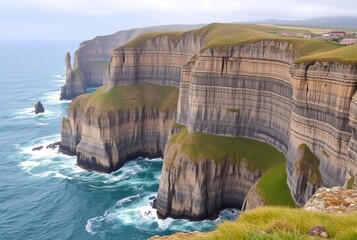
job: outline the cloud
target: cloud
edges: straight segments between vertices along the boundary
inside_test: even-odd
[[[67,31],[65,36],[81,39],[101,34],[108,34],[121,29],[154,25],[177,24],[191,24],[217,22],[232,22],[256,20],[261,20],[270,18],[279,19],[302,19],[326,16],[355,16],[357,11],[357,1],[353,0],[313,0],[271,0],[267,1],[255,0],[100,0],[62,0],[58,1],[34,0],[24,0],[20,1],[10,0],[0,0],[0,25],[6,27],[0,30],[0,38],[18,37],[23,33],[23,37],[31,35],[31,31],[21,27],[30,25],[33,31],[39,30],[37,36],[48,34],[56,34],[56,28]],[[77,28],[77,33],[71,30]]]

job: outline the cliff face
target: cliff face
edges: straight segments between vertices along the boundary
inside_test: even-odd
[[[262,170],[253,170],[248,167],[246,162],[242,161],[238,164],[233,164],[227,159],[219,163],[209,158],[203,161],[194,161],[186,155],[181,153],[178,145],[168,143],[164,157],[164,162],[157,199],[157,210],[159,217],[165,218],[168,217],[187,218],[193,220],[200,220],[208,218],[217,217],[219,211],[225,207],[241,207],[245,197],[254,183],[262,174]]]
[[[127,107],[119,106],[110,110],[105,103],[98,108],[95,96],[89,100],[84,95],[73,102],[62,125],[62,148],[77,155],[79,164],[87,168],[108,172],[119,168],[126,159],[134,154],[156,156],[162,154],[175,122],[185,125],[190,133],[201,132],[229,137],[242,136],[263,141],[273,146],[284,154],[287,160],[287,181],[294,200],[301,207],[319,186],[343,185],[346,181],[357,175],[357,150],[356,139],[357,109],[356,105],[357,65],[318,61],[303,63],[294,63],[299,54],[292,42],[279,40],[261,40],[223,49],[204,48],[205,40],[193,32],[181,34],[158,34],[133,44],[128,44],[115,50],[109,68],[109,74],[101,91],[104,95],[120,85],[139,84],[146,82],[164,85],[179,86],[177,117],[174,108],[158,108],[154,105],[138,107],[136,103]],[[199,163],[177,150],[177,146],[168,144],[164,156],[164,166],[157,200],[158,214],[163,217],[171,216],[198,219],[214,216],[221,207],[232,204],[241,205],[249,189],[262,174],[245,168],[244,162],[229,164],[229,160],[217,164],[214,158],[208,157]],[[132,98],[128,96],[123,97],[113,94],[119,100]],[[167,100],[157,99],[163,103]],[[151,91],[143,90],[142,94]]]
[[[106,36],[99,36],[93,39],[81,43],[79,49],[75,52],[74,59],[73,70],[80,73],[82,75],[71,78],[67,78],[66,83],[61,90],[61,99],[72,99],[77,96],[86,92],[86,88],[93,87],[98,87],[102,85],[104,80],[108,77],[108,68],[114,49],[122,45],[123,45],[142,34],[150,32],[183,31],[200,27],[201,25],[169,25],[163,26],[142,28],[120,31],[114,34]]]
[[[193,57],[191,56],[198,54],[202,44],[202,41],[199,37],[192,34],[185,34],[180,36],[172,35],[163,35],[149,39],[136,46],[122,47],[114,51],[114,53],[109,68],[109,80],[104,82],[107,83],[109,88],[116,85],[130,84],[140,82],[149,82],[164,85],[179,86],[181,77],[181,67],[185,64]]]
[[[190,132],[204,132],[228,136],[244,136],[270,143],[286,155],[288,163],[288,183],[297,204],[302,205],[321,184],[327,186],[343,185],[346,180],[346,168],[350,177],[356,174],[356,164],[354,156],[354,137],[351,138],[351,131],[350,126],[354,125],[354,114],[349,106],[356,89],[357,77],[356,66],[337,63],[318,62],[306,64],[293,64],[295,52],[292,45],[282,42],[261,41],[253,44],[245,44],[239,47],[230,48],[226,51],[207,50],[202,53],[192,62],[184,67],[181,81],[180,90],[177,121],[181,124],[186,125]],[[308,184],[307,172],[296,171],[296,163],[299,159],[298,148],[302,144],[306,144],[321,162],[318,168],[322,178],[320,183],[314,185]]]
[[[165,90],[169,92],[161,98],[152,100],[145,97],[151,95],[157,96],[162,89],[158,90],[147,85],[145,88],[151,90],[149,94],[141,91],[140,86],[135,86],[128,89],[124,88],[117,91],[115,95],[123,99],[122,107],[112,107],[106,102],[106,98],[114,93],[105,94],[100,88],[96,94],[88,95],[84,95],[76,98],[70,105],[68,111],[68,117],[62,121],[61,140],[62,138],[61,150],[65,152],[77,155],[77,164],[86,169],[104,172],[111,172],[120,168],[126,160],[140,156],[155,157],[161,157],[168,138],[172,133],[176,117],[176,112],[175,107],[168,105],[161,106],[156,104],[156,101],[168,102],[169,101],[173,102],[177,101],[177,89],[173,88]],[[98,102],[98,98],[104,99],[103,102]],[[125,93],[131,94],[130,99],[125,99],[129,96]],[[96,102],[91,102],[91,98],[96,100]],[[130,108],[131,105],[136,105],[136,107]]]

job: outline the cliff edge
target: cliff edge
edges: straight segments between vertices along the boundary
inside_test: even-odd
[[[215,216],[219,209],[232,204],[240,207],[251,186],[264,174],[268,174],[269,168],[251,167],[249,163],[252,158],[242,158],[240,154],[232,155],[239,144],[233,146],[224,152],[223,156],[204,153],[198,157],[194,154],[186,154],[183,146],[198,134],[208,134],[206,138],[227,137],[231,143],[237,137],[243,137],[268,143],[286,157],[286,181],[290,195],[298,206],[303,206],[319,186],[341,186],[357,177],[356,118],[357,50],[355,46],[342,47],[330,42],[320,40],[279,38],[273,34],[281,29],[275,27],[228,24],[212,24],[200,29],[185,32],[157,33],[144,34],[114,50],[109,67],[105,85],[92,94],[79,96],[69,105],[68,118],[62,121],[62,149],[77,155],[79,165],[89,169],[108,172],[118,169],[128,158],[140,154],[164,157],[164,165],[157,198],[158,214],[163,217],[182,217],[197,219]],[[212,149],[219,152],[225,147],[218,144],[209,145],[204,141],[192,141],[193,152]],[[177,129],[176,122],[186,128],[176,136],[186,140],[175,142]],[[276,166],[265,157],[257,160],[261,164],[271,167]],[[161,106],[174,101],[170,108]],[[265,155],[269,157],[274,150],[269,150]],[[150,96],[156,96],[155,101],[148,100]],[[252,153],[260,150],[252,149]]]

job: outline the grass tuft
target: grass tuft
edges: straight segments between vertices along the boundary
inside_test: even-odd
[[[189,239],[201,240],[232,239],[269,239],[274,240],[289,239],[293,240],[298,239],[304,240],[311,239],[307,232],[314,226],[321,225],[325,227],[332,239],[342,240],[351,239],[357,239],[357,213],[336,215],[319,212],[315,212],[298,209],[271,207],[265,207],[243,212],[236,221],[232,222],[226,221],[219,225],[215,231],[204,234],[206,235],[198,234]]]

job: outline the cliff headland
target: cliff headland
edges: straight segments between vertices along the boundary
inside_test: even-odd
[[[259,194],[261,201],[253,204],[248,196],[246,204],[251,207],[261,204],[292,206],[303,206],[319,187],[346,186],[357,181],[357,94],[357,49],[356,45],[344,46],[322,40],[286,38],[275,36],[281,30],[276,27],[253,25],[223,24],[211,24],[198,29],[181,32],[155,32],[145,33],[127,42],[120,42],[112,53],[111,58],[100,71],[106,75],[92,73],[93,81],[80,86],[96,86],[103,82],[103,86],[93,93],[80,95],[73,100],[68,109],[68,116],[62,120],[62,150],[77,155],[78,165],[91,170],[110,172],[119,169],[124,162],[136,156],[163,157],[164,162],[156,204],[159,217],[188,218],[194,220],[216,217],[219,210],[227,206],[242,206],[250,189],[254,187],[250,194]],[[65,93],[76,92],[71,97],[85,92],[77,90],[77,79],[84,71],[77,67],[72,70],[69,63]],[[278,189],[280,202],[274,202],[274,197],[268,189]],[[95,59],[104,53],[90,48]],[[74,66],[78,66],[79,53],[76,54]],[[89,70],[96,70],[88,65]]]

